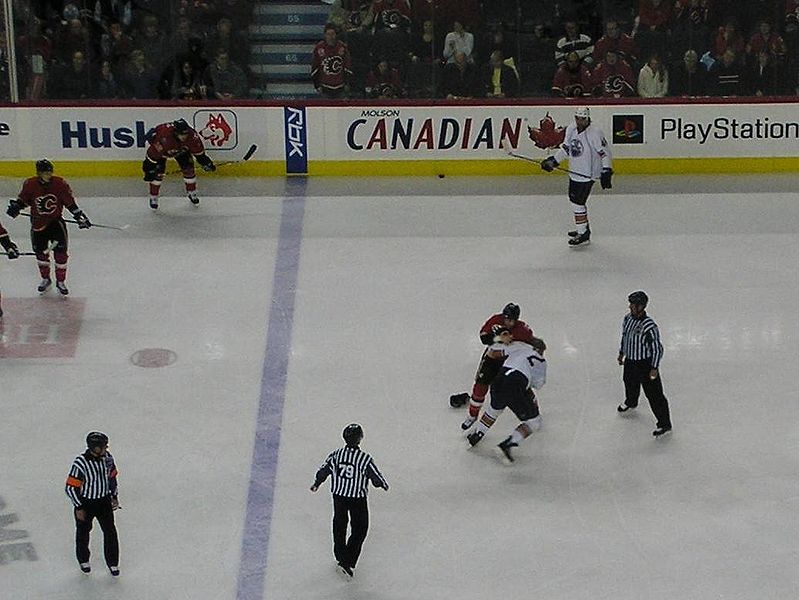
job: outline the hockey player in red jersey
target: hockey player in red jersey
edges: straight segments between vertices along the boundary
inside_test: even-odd
[[[336,27],[329,23],[324,30],[324,40],[318,42],[314,48],[312,58],[311,76],[316,90],[325,98],[340,98],[346,91],[349,79],[352,75],[350,54],[347,45],[338,39]]]
[[[482,326],[479,333],[480,339],[486,347],[477,370],[471,396],[467,393],[454,394],[450,398],[450,405],[454,408],[458,408],[469,402],[468,415],[461,426],[463,430],[468,430],[476,421],[491,383],[501,369],[504,358],[494,358],[489,355],[488,349],[495,342],[494,338],[497,332],[506,329],[510,331],[513,340],[531,344],[534,338],[532,330],[524,321],[520,320],[520,308],[517,304],[509,303],[503,308],[502,312],[491,316]]]
[[[10,201],[7,212],[10,217],[16,218],[22,209],[28,207],[30,211],[32,244],[37,260],[41,281],[37,289],[39,293],[44,293],[52,284],[49,252],[52,245],[55,265],[56,287],[61,294],[65,296],[69,293],[66,283],[68,253],[68,234],[65,222],[62,217],[63,208],[68,208],[81,230],[92,226],[89,219],[77,205],[69,186],[63,178],[53,175],[54,166],[48,159],[44,158],[37,161],[35,166],[37,175],[26,179],[17,198]]]
[[[10,237],[8,233],[0,222],[0,244],[6,252],[8,259],[17,259],[20,255],[19,250],[17,246]],[[0,293],[0,319],[3,315],[2,306],[2,296]]]
[[[160,124],[148,132],[147,137],[149,144],[142,166],[145,181],[149,183],[150,200],[149,204],[152,209],[157,209],[160,189],[166,169],[166,158],[175,158],[182,171],[187,196],[193,205],[200,204],[196,191],[196,175],[194,167],[194,158],[206,172],[216,171],[216,167],[211,158],[206,155],[201,137],[183,118],[173,122]]]

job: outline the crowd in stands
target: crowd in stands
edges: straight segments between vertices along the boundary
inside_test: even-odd
[[[248,81],[249,44],[246,34],[252,11],[252,2],[245,0],[38,0],[30,2],[15,2],[14,13],[20,100],[66,99],[222,99],[248,97]],[[3,50],[3,68],[7,69],[7,58]],[[8,98],[8,87],[5,81],[4,96]]]
[[[628,97],[777,95],[799,94],[799,0],[491,0],[332,0],[328,27],[334,27],[336,43],[345,47],[347,69],[327,73],[329,79],[338,81],[338,93],[330,95],[325,79],[324,40],[314,50],[313,83],[322,97],[375,97],[497,98],[523,96],[592,97]]]
[[[524,96],[595,97],[624,97],[782,95],[799,94],[799,0],[317,0],[331,7],[323,39],[314,47],[310,76],[320,96],[328,98],[499,98]],[[181,100],[246,98],[252,86],[248,32],[256,2],[249,0],[14,0],[14,16],[19,92],[21,100],[140,99]],[[0,95],[9,98],[5,42],[0,51]]]

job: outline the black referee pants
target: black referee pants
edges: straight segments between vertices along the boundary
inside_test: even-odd
[[[107,566],[119,566],[119,549],[118,536],[114,521],[113,511],[110,497],[100,499],[93,500],[85,499],[81,508],[86,512],[85,520],[81,521],[76,518],[76,555],[79,563],[89,562],[90,555],[89,542],[94,519],[97,519],[103,532],[104,540],[104,555]]]
[[[337,561],[346,567],[355,568],[368,530],[369,520],[367,498],[350,498],[333,495],[334,513],[332,527],[333,531],[334,555]],[[347,540],[347,527],[351,521],[351,534]]]
[[[671,423],[668,402],[663,392],[662,383],[660,376],[653,380],[648,377],[652,367],[649,361],[636,361],[624,360],[623,377],[625,389],[625,404],[630,407],[637,407],[641,388],[642,386],[656,420],[658,428],[671,428]]]

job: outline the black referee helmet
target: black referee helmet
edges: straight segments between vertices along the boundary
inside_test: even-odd
[[[364,436],[362,427],[356,423],[351,423],[344,428],[342,435],[347,446],[358,446]]]
[[[98,447],[103,447],[109,444],[109,439],[107,435],[101,432],[97,431],[92,431],[87,434],[86,438],[86,442],[87,448],[92,449]]]
[[[648,303],[648,298],[647,294],[643,291],[638,291],[631,293],[628,297],[628,303],[639,306],[646,307]]]

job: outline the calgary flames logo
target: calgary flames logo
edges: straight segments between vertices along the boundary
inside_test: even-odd
[[[58,205],[56,197],[52,194],[46,194],[46,195],[35,198],[36,212],[40,215],[50,215],[56,212]]]
[[[200,132],[201,137],[209,142],[213,146],[220,147],[228,141],[233,133],[233,129],[225,118],[222,113],[216,115],[210,114],[207,122]]]
[[[327,57],[323,60],[322,67],[323,71],[327,74],[332,75],[337,75],[342,73],[344,63],[342,57],[338,55]]]
[[[530,138],[534,143],[536,147],[545,149],[557,147],[564,141],[566,131],[564,127],[556,127],[556,124],[548,112],[545,117],[539,121],[539,128],[528,127],[528,133]]]

